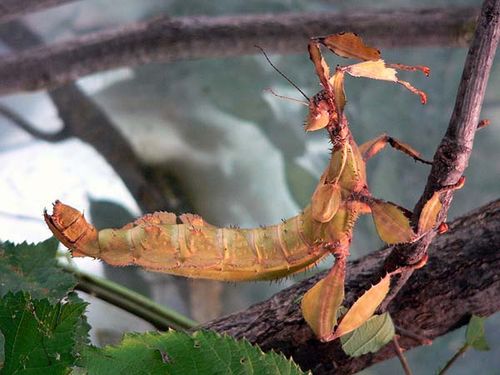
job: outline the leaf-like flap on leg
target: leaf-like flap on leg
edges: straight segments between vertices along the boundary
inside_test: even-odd
[[[388,244],[393,244],[404,243],[413,241],[416,235],[411,227],[409,217],[409,212],[405,209],[393,203],[377,200],[370,204],[375,225],[380,238]]]
[[[321,280],[310,289],[304,296],[301,303],[301,307],[304,318],[313,331],[320,340],[330,336],[337,322],[337,312],[344,298],[345,259],[341,258],[336,261],[334,266],[325,278]]]
[[[386,142],[387,136],[383,134],[373,139],[369,140],[362,144],[358,147],[360,152],[362,156],[365,161],[367,160],[376,154],[381,150],[387,145],[387,140]]]
[[[435,192],[431,198],[426,202],[422,210],[419,218],[418,227],[418,233],[424,233],[432,229],[436,225],[437,217],[442,207],[441,201],[440,200],[440,196],[439,192]]]
[[[328,66],[326,62],[322,56],[319,46],[315,41],[311,41],[308,46],[309,55],[315,67],[316,72],[318,76],[323,87],[328,94],[331,95],[331,87],[329,81],[330,75],[330,71]]]
[[[321,180],[311,198],[311,204],[312,216],[314,220],[324,223],[331,220],[338,210],[341,200],[341,192],[339,184],[329,183],[323,183]]]
[[[426,94],[422,91],[414,87],[408,82],[397,78],[397,71],[393,68],[387,66],[383,60],[378,60],[376,61],[367,61],[360,63],[351,65],[345,68],[345,71],[351,75],[357,77],[364,77],[373,79],[382,80],[399,83],[411,92],[415,94],[419,95],[422,104],[426,104],[427,100]]]
[[[349,58],[354,58],[362,60],[376,60],[380,59],[380,51],[377,49],[366,45],[361,38],[354,33],[350,32],[345,33],[339,33],[316,39],[331,50],[331,51],[339,56]]]
[[[338,119],[342,119],[342,115],[346,102],[346,97],[344,89],[344,71],[337,69],[337,70],[330,80],[330,82],[332,85],[334,93],[334,100],[337,112]]]
[[[388,274],[368,290],[355,302],[344,316],[332,337],[332,340],[351,332],[366,322],[374,313],[377,308],[384,299],[389,291],[390,285],[390,274]]]
[[[367,61],[351,65],[345,68],[348,73],[352,76],[357,77],[364,77],[374,79],[395,82],[399,81],[396,75],[397,71],[392,68],[388,68],[383,60],[378,60],[376,61]]]

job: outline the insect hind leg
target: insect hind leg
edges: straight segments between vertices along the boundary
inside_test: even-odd
[[[359,148],[363,158],[365,161],[369,159],[374,156],[388,145],[401,152],[409,156],[415,160],[425,164],[432,165],[432,162],[426,160],[420,157],[420,153],[407,144],[397,139],[386,134],[383,134],[378,137],[360,145]]]

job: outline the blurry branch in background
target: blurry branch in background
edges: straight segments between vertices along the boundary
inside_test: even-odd
[[[414,335],[405,335],[406,330],[432,340],[467,324],[471,315],[488,316],[500,311],[500,279],[498,275],[500,260],[498,253],[500,242],[500,200],[496,200],[450,223],[449,232],[437,238],[429,248],[429,263],[411,278],[389,307],[391,316],[399,332],[399,343],[404,350],[423,345],[422,340]],[[204,328],[226,333],[237,338],[244,338],[266,350],[274,349],[294,358],[303,370],[310,369],[316,374],[352,374],[376,363],[395,357],[391,343],[376,353],[354,358],[347,356],[343,351],[338,340],[326,344],[320,343],[302,318],[299,299],[307,290],[326,275],[327,270],[276,294],[268,300],[252,306],[246,310],[209,322]],[[348,277],[346,281],[346,303],[351,303],[362,293],[388,255],[391,249],[383,249],[348,264]]]
[[[56,44],[32,48],[0,59],[0,95],[21,91],[51,88],[73,81],[83,76],[104,70],[127,66],[135,66],[151,62],[201,58],[217,58],[256,53],[255,44],[261,45],[268,53],[303,53],[310,37],[348,30],[361,34],[368,43],[380,47],[431,46],[467,46],[474,30],[478,9],[458,7],[456,8],[375,11],[371,10],[343,13],[326,12],[318,13],[290,13],[211,17],[183,17],[171,18],[164,16],[114,29],[89,34]]]
[[[92,146],[99,154],[103,156],[123,181],[143,212],[162,210],[177,212],[181,206],[188,206],[180,197],[169,196],[158,185],[157,181],[149,181],[144,167],[140,162],[127,139],[122,135],[103,110],[81,90],[73,82],[48,92],[58,112],[64,127],[62,133],[48,134],[37,130],[18,115],[4,107],[0,111],[15,124],[37,138],[54,142],[72,137],[76,137]],[[20,22],[12,22],[5,24],[0,24],[0,39],[13,50],[20,50],[36,46],[42,43],[41,38]]]
[[[75,1],[76,0],[1,0],[0,5],[0,22],[3,22],[11,20],[14,18],[25,15],[29,13],[39,11],[51,7]]]
[[[144,320],[153,325],[156,329],[165,331],[171,328],[179,330],[186,330],[195,327],[198,323],[182,315],[175,311],[158,304],[146,297],[112,281],[102,278],[93,275],[66,265],[60,265],[64,270],[71,273],[77,278],[78,282],[75,289],[105,301],[126,311]]]
[[[0,115],[9,120],[13,124],[25,131],[27,133],[38,139],[48,142],[59,142],[67,139],[72,136],[65,125],[60,131],[52,133],[48,133],[43,131],[38,130],[35,126],[31,124],[16,113],[7,107],[0,103]]]

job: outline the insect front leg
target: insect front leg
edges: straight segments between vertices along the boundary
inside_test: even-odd
[[[388,144],[395,149],[402,152],[407,155],[411,157],[415,160],[427,164],[432,165],[432,162],[426,160],[421,158],[420,153],[407,144],[393,137],[383,134],[375,138],[368,141],[359,146],[359,149],[365,161],[376,155],[379,152]]]
[[[301,308],[304,318],[320,341],[326,342],[330,341],[334,328],[337,324],[338,311],[344,299],[344,290],[345,274],[347,258],[344,254],[347,250],[336,247],[335,264],[330,270],[326,277],[322,279],[306,292],[301,301]]]

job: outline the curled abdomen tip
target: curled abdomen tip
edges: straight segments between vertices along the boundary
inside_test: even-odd
[[[49,228],[57,239],[67,247],[72,250],[74,256],[97,256],[99,250],[97,240],[97,232],[95,228],[85,220],[83,213],[69,206],[64,204],[57,200],[53,205],[52,215],[48,214],[47,210],[44,211],[44,218]]]

